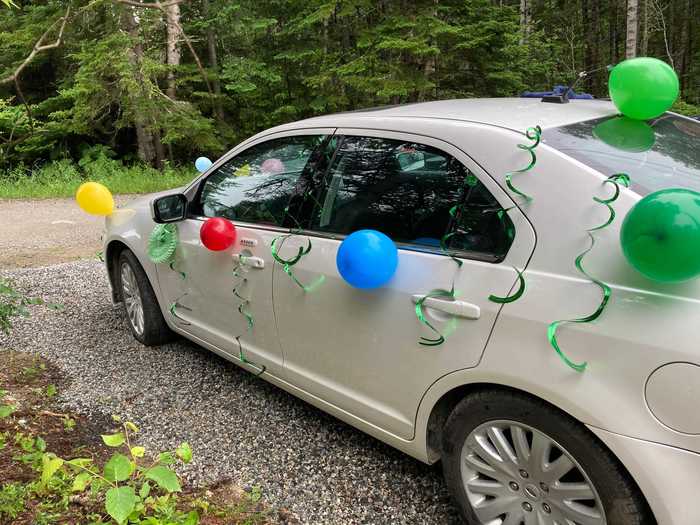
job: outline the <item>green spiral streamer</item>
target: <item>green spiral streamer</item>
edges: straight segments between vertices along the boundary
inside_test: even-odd
[[[258,377],[263,374],[266,370],[266,365],[259,365],[256,363],[247,359],[244,354],[242,347],[242,344],[240,340],[240,336],[235,337],[239,347],[239,358],[241,362],[248,365],[259,369],[259,373],[258,371],[254,376]]]
[[[303,285],[294,274],[292,267],[296,264],[306,255],[312,250],[312,241],[307,237],[307,247],[299,247],[296,255],[289,259],[282,258],[279,254],[278,242],[282,242],[295,234],[287,234],[273,238],[271,245],[271,253],[274,260],[282,265],[284,272],[305,292],[310,292],[314,290],[325,281],[325,276],[321,275],[316,281],[309,285]]]
[[[492,294],[488,297],[491,301],[496,303],[503,304],[511,303],[517,300],[524,294],[526,286],[524,277],[523,276],[523,272],[514,267],[513,267],[518,277],[519,286],[517,290],[512,294],[508,296],[504,297],[500,297]]]
[[[419,344],[426,346],[438,346],[444,343],[446,339],[444,335],[427,320],[424,310],[424,304],[427,299],[435,297],[444,297],[454,299],[455,296],[454,283],[451,289],[452,290],[438,289],[433,290],[418,300],[415,306],[415,313],[420,322],[426,326],[436,334],[435,338],[420,337]]]
[[[169,309],[170,314],[175,318],[182,324],[186,326],[191,324],[183,318],[179,316],[176,312],[177,308],[182,308],[191,311],[189,308],[180,303],[181,299],[188,295],[188,292],[186,292],[181,295],[174,301],[170,304]]]
[[[531,201],[532,197],[516,188],[512,182],[513,175],[526,172],[530,170],[535,166],[537,159],[534,150],[540,144],[542,131],[539,125],[538,126],[527,128],[525,135],[530,141],[534,141],[532,145],[519,144],[516,146],[520,149],[527,151],[531,157],[529,164],[524,168],[508,172],[506,175],[506,184],[511,191],[529,201]]]
[[[611,204],[619,197],[620,185],[628,187],[630,182],[629,176],[623,173],[611,175],[603,184],[611,184],[615,187],[613,195],[609,199],[592,198],[595,202],[605,205],[609,211],[609,216],[607,220],[598,226],[587,230],[590,243],[587,249],[576,257],[575,266],[584,276],[601,288],[603,296],[599,305],[593,313],[587,316],[579,318],[554,321],[549,325],[547,335],[550,343],[564,363],[577,372],[583,372],[587,367],[587,362],[577,363],[570,360],[561,349],[557,340],[557,330],[562,325],[572,323],[587,323],[596,320],[603,312],[611,296],[611,288],[604,282],[590,275],[584,268],[582,262],[584,258],[593,248],[595,244],[595,239],[593,232],[598,231],[610,225],[615,220],[615,212]]]

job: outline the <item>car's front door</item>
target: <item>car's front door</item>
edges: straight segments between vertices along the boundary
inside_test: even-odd
[[[270,248],[273,239],[289,231],[285,208],[302,172],[315,166],[320,148],[334,130],[309,130],[302,132],[258,141],[220,162],[207,174],[191,197],[187,219],[178,224],[179,245],[173,267],[161,266],[158,273],[159,282],[169,302],[173,322],[185,332],[211,345],[231,358],[247,361],[252,370],[261,370],[264,366],[267,372],[281,377],[283,373],[283,357],[277,338],[272,306],[272,273],[274,266]],[[223,217],[235,223],[237,235],[234,245],[228,250],[218,252],[207,250],[200,241],[200,229],[205,220],[211,217]]]
[[[294,237],[283,248],[283,256],[290,256],[310,238],[313,249],[293,267],[297,280],[307,283],[317,282],[321,275],[326,279],[312,291],[305,291],[283,272],[274,274],[274,304],[288,381],[367,422],[405,439],[413,438],[415,414],[422,395],[435,380],[452,371],[477,365],[501,306],[488,296],[509,296],[519,285],[515,268],[524,269],[534,248],[534,233],[529,222],[500,187],[458,148],[438,140],[405,134],[363,130],[339,129],[336,134],[337,150],[325,175],[317,184],[316,208],[309,212],[308,229]],[[336,268],[336,252],[345,235],[361,229],[376,229],[390,236],[399,246],[399,263],[395,276],[387,285],[371,291],[356,289],[344,282]],[[439,336],[416,316],[416,300],[435,289],[450,289],[454,281],[456,300],[438,297],[426,301],[425,317],[447,340],[438,346],[421,346],[421,337],[435,339]],[[441,250],[441,239],[461,264]]]

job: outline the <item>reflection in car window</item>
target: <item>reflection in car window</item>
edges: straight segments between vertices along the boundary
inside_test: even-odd
[[[361,229],[376,229],[386,234],[395,241],[433,250],[440,250],[440,241],[449,231],[456,232],[447,240],[451,249],[487,254],[487,259],[502,258],[512,242],[514,232],[512,223],[497,201],[466,167],[444,152],[422,144],[378,138],[349,136],[342,138],[324,184],[325,192],[319,196],[317,212],[313,216],[312,229],[322,232],[348,234]],[[456,206],[454,216],[449,211]]]
[[[668,114],[646,122],[617,117],[598,119],[546,130],[543,135],[543,142],[608,176],[621,171],[630,175],[632,189],[642,195],[665,188],[678,187],[700,191],[700,122]]]
[[[232,220],[281,226],[285,216],[285,209],[298,179],[307,165],[312,154],[326,137],[318,135],[285,137],[265,142],[252,147],[237,155],[215,171],[203,184],[199,201],[201,209],[200,213],[207,217],[224,217]]]

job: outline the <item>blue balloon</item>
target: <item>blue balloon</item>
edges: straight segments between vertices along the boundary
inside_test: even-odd
[[[196,169],[201,173],[205,172],[211,167],[213,163],[212,162],[209,158],[205,157],[200,157],[196,159],[195,164]]]
[[[336,263],[339,272],[345,281],[354,287],[362,289],[370,289],[380,287],[389,281],[395,273],[398,263],[398,251],[392,240],[384,234],[375,230],[359,230],[348,236],[341,244],[337,252]]]

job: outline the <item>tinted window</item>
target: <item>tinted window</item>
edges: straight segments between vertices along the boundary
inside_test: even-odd
[[[588,121],[546,130],[543,135],[543,141],[553,147],[606,175],[623,172],[631,177],[631,188],[642,195],[665,188],[678,187],[700,191],[700,122],[668,114],[647,122],[615,117]]]
[[[294,190],[297,180],[305,169],[309,169],[318,160],[312,155],[324,141],[323,135],[285,137],[265,142],[254,146],[237,155],[215,171],[202,185],[200,192],[198,213],[208,217],[218,216],[243,222],[260,223],[281,226],[285,216],[285,208]]]
[[[513,225],[496,200],[468,169],[449,155],[439,150],[422,144],[370,137],[343,137],[323,183],[324,191],[319,192],[317,209],[313,214],[312,229],[328,233],[347,234],[366,228],[382,231],[397,242],[433,249],[439,249],[441,239],[449,232],[455,232],[448,240],[450,249],[474,252],[499,258],[504,256],[513,239]],[[456,206],[454,216],[449,211]]]

